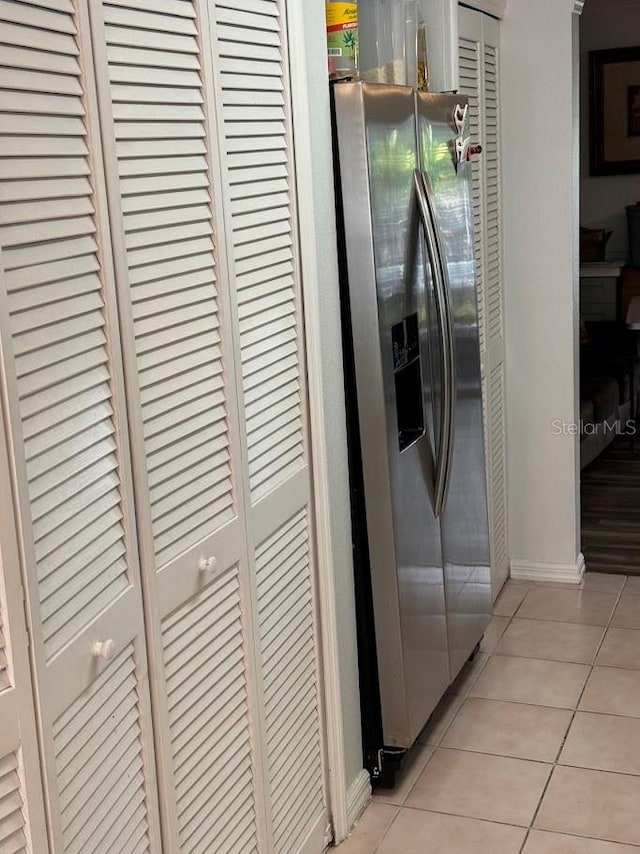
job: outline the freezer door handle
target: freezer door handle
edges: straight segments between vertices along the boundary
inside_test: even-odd
[[[442,243],[430,198],[430,186],[427,175],[417,169],[414,174],[414,179],[418,208],[433,274],[437,318],[441,337],[442,371],[442,386],[439,436],[436,465],[434,509],[436,516],[440,515],[445,504],[451,473],[454,445],[456,386],[455,342],[448,274],[442,250]]]
[[[433,195],[429,178],[426,172],[420,172],[427,202],[431,215],[431,220],[436,249],[439,261],[446,318],[445,331],[448,342],[449,370],[448,405],[449,409],[448,420],[449,436],[447,441],[443,492],[442,500],[445,504],[452,473],[455,441],[455,425],[457,394],[457,367],[454,320],[452,306],[452,290],[443,245],[443,241],[434,205],[432,201]]]

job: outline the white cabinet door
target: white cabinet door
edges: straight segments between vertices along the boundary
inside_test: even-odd
[[[162,0],[154,5],[138,0],[30,0],[0,0],[0,37],[4,42],[0,80],[2,196],[0,200],[0,333],[30,619],[52,847],[55,854],[100,854],[150,852],[320,852],[328,828],[308,456],[307,412],[284,0]],[[6,780],[13,827],[30,792],[19,790],[22,755],[15,720],[6,742]]]
[[[152,11],[136,0],[122,0],[91,6],[106,173],[120,303],[141,550],[148,619],[165,848],[185,852],[221,852],[322,850],[326,822],[310,533],[302,344],[286,69],[284,15],[276,3],[206,5],[198,0],[167,0]],[[218,67],[220,45],[245,57],[250,47],[262,57],[257,67],[239,72]]]
[[[8,854],[45,854],[48,850],[41,775],[36,732],[36,725],[28,651],[28,643],[25,613],[24,591],[21,581],[18,545],[15,534],[17,528],[12,502],[11,478],[3,420],[0,414],[0,852]]]
[[[139,532],[149,632],[164,841],[166,851],[235,853],[266,848],[264,819],[257,804],[264,801],[257,732],[250,722],[258,718],[244,511],[228,289],[214,213],[218,154],[211,133],[211,84],[203,55],[202,9],[193,0],[167,0],[150,11],[147,3],[121,1],[91,6],[109,202],[120,304]]]
[[[302,311],[288,65],[286,3],[281,0],[208,0],[214,78],[218,141],[222,166],[222,195],[232,307],[235,352],[239,368],[239,401],[249,555],[254,600],[263,750],[271,850],[276,852],[321,851],[327,824],[313,540]]]
[[[10,416],[8,427],[14,456],[22,551],[26,571],[53,851],[68,854],[158,851],[160,843],[144,631],[123,392],[109,238],[104,208],[86,1],[58,0],[27,5],[0,0],[3,63],[0,69],[0,101],[3,109],[1,166],[3,174],[0,234],[3,273],[0,288],[2,352]]]
[[[459,6],[459,57],[460,91],[470,97],[470,128],[472,140],[482,143],[483,154],[473,161],[472,171],[476,274],[478,284],[481,357],[483,381],[491,543],[492,585],[495,597],[509,574],[507,518],[507,499],[504,338],[504,303],[502,267],[501,176],[499,49],[499,22],[485,14]]]

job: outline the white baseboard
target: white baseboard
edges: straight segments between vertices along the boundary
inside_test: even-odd
[[[369,774],[364,768],[358,775],[349,788],[347,792],[347,816],[349,832],[351,832],[354,825],[364,811],[371,798],[372,791],[370,778]]]
[[[571,583],[576,585],[580,583],[585,571],[585,561],[584,556],[580,554],[575,564],[538,563],[534,562],[511,560],[511,578],[518,580]]]

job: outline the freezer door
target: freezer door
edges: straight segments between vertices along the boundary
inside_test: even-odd
[[[455,375],[451,380],[456,394],[452,423],[452,452],[447,478],[446,498],[441,515],[441,529],[451,678],[455,677],[480,639],[490,619],[492,610],[489,541],[476,292],[474,269],[470,177],[470,168],[465,160],[465,141],[468,135],[464,96],[433,95],[416,93],[420,163],[433,214],[434,226],[445,284],[448,289],[453,328]]]
[[[355,367],[384,738],[385,746],[407,747],[414,741],[449,682],[449,673],[440,526],[434,512],[434,428],[425,289],[432,288],[432,278],[425,262],[416,202],[415,179],[417,156],[414,93],[410,88],[368,84],[342,84],[335,87],[335,99]]]

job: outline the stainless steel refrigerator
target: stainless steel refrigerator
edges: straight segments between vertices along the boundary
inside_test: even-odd
[[[443,694],[478,645],[491,614],[490,562],[473,235],[470,158],[475,150],[468,136],[467,101],[464,96],[424,94],[407,87],[362,83],[334,84],[334,155],[341,254],[341,279],[356,583],[365,757],[374,777],[383,775],[382,765],[401,754],[414,742]]]

